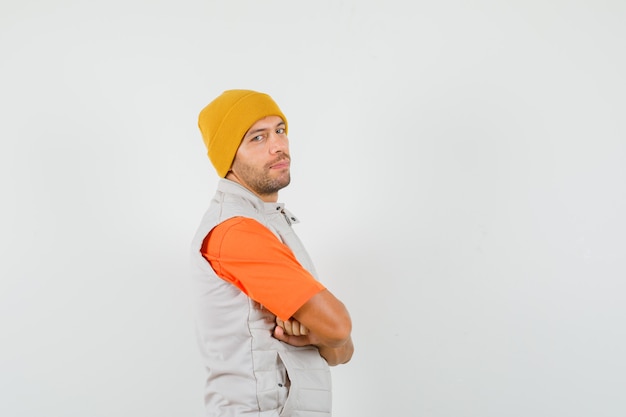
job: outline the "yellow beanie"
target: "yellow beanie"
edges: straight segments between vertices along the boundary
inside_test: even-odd
[[[269,95],[251,90],[227,90],[217,97],[199,113],[198,125],[208,152],[208,156],[219,176],[223,178],[228,173],[242,139],[245,134],[254,123],[267,116],[280,116],[285,123],[285,129],[287,133],[287,120],[278,106]]]

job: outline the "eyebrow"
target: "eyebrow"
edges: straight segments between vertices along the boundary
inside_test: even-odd
[[[257,129],[247,132],[244,137],[248,137],[257,133],[265,131],[271,128],[260,128],[258,129]],[[276,125],[275,128],[279,127],[282,125],[286,125],[286,123],[285,122],[281,120],[281,122]]]

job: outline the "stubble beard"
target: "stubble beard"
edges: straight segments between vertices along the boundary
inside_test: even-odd
[[[271,166],[279,161],[274,161],[260,169],[256,168],[252,166],[234,161],[232,169],[240,180],[255,193],[262,196],[276,193],[290,184],[290,172],[280,173],[280,175],[276,177],[269,176],[271,171],[270,166]],[[285,160],[290,158],[281,158]]]

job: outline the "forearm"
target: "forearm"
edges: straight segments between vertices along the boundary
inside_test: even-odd
[[[315,295],[306,303],[288,320],[282,321],[277,317],[276,321],[277,325],[274,332],[274,337],[286,343],[296,346],[315,345],[323,358],[332,366],[346,363],[351,359],[354,349],[351,337],[352,324],[350,316],[343,303],[337,299],[327,290],[323,290]]]
[[[284,321],[276,318],[277,325],[273,333],[275,338],[294,346],[303,346],[312,345],[318,348],[319,353],[327,362],[330,366],[334,366],[346,363],[351,359],[354,349],[353,343],[350,335],[340,342],[335,342],[331,345],[325,343],[313,333],[309,332],[309,330],[295,319]]]
[[[295,312],[292,318],[298,321],[308,328],[315,337],[318,346],[322,345],[335,348],[343,346],[351,335],[352,325],[350,316],[344,304],[326,289],[315,295]]]

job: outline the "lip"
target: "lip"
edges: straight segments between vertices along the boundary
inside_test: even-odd
[[[270,166],[271,169],[281,169],[288,168],[290,165],[290,161],[288,160],[282,160]]]

